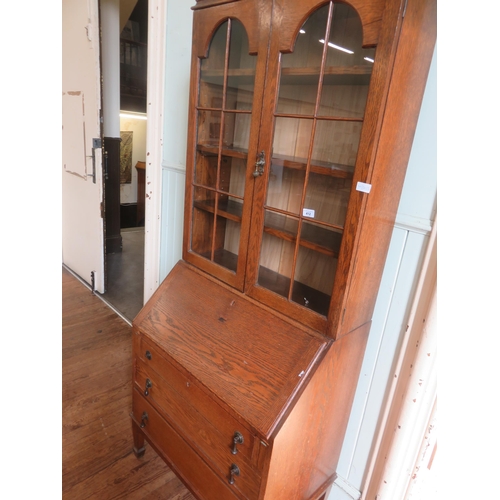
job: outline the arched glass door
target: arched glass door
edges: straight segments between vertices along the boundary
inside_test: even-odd
[[[309,309],[323,316],[327,316],[335,276],[363,120],[374,56],[374,49],[362,49],[362,28],[357,12],[348,5],[330,2],[314,12],[299,29],[293,52],[281,55],[279,87],[273,117],[272,153],[265,198],[263,232],[259,257],[258,285],[275,293],[289,301]]]
[[[256,57],[249,54],[248,39],[244,26],[238,20],[228,19],[218,27],[211,41],[208,56],[201,61],[199,89],[197,108],[197,129],[196,154],[193,184],[193,205],[190,241],[190,251],[216,264],[233,273],[237,273],[246,182],[246,172],[252,114]]]

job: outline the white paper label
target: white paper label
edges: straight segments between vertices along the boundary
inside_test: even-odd
[[[314,209],[310,209],[304,208],[303,211],[303,217],[305,217],[314,218],[315,214],[315,210]]]
[[[360,182],[358,182],[356,187],[356,191],[357,190],[361,192],[369,193],[371,189],[371,184]]]

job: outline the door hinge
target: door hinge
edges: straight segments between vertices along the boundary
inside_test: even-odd
[[[104,203],[102,202],[100,202],[100,217],[103,218],[104,218]]]
[[[91,290],[92,294],[95,294],[95,271],[91,271]]]

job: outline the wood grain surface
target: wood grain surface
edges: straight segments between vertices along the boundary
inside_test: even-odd
[[[137,459],[132,450],[133,444],[130,414],[132,406],[132,353],[131,328],[85,286],[67,271],[62,269],[62,364],[63,368],[62,403],[62,499],[67,500],[97,499],[102,500],[120,499],[143,500],[161,499],[166,500],[195,500],[192,495],[150,446],[143,459]]]
[[[298,327],[266,312],[262,308],[248,300],[244,295],[229,289],[203,275],[181,260],[174,268],[148,303],[134,320],[134,327],[146,335],[180,366],[188,367],[190,373],[238,415],[243,415],[256,432],[265,438],[275,431],[293,396],[303,384],[328,345],[327,339]]]

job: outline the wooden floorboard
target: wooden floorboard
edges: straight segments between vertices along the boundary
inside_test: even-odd
[[[146,454],[138,460],[132,452],[133,444],[130,418],[132,386],[132,365],[131,328],[102,301],[68,271],[62,268],[62,434],[62,500],[98,499],[103,500],[125,499],[136,500],[196,500],[147,443]]]

